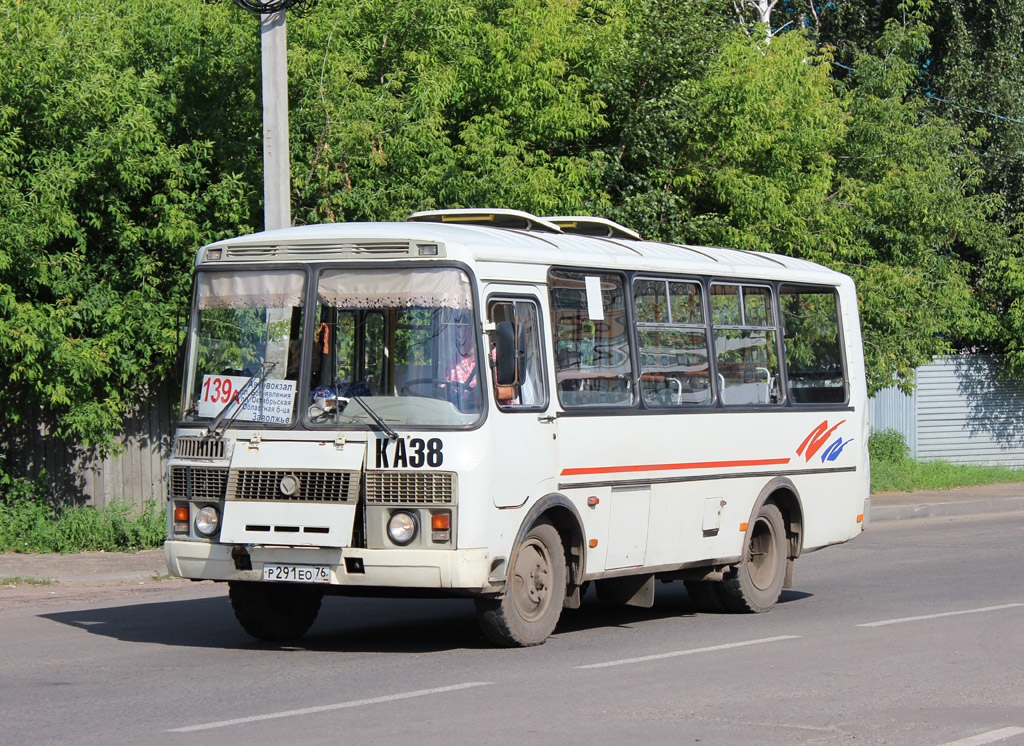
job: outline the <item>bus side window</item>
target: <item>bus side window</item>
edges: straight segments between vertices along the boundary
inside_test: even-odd
[[[491,372],[495,398],[500,407],[512,409],[533,409],[546,407],[542,350],[539,329],[539,313],[536,303],[530,300],[511,299],[490,302],[489,311],[490,321],[496,324],[503,322],[512,323],[518,367],[517,381],[514,386],[498,386],[494,375],[493,344]]]
[[[613,273],[553,269],[548,273],[553,317],[556,386],[560,403],[565,407],[632,407],[636,401],[633,385],[634,378],[630,347],[630,330],[627,323],[624,279]]]
[[[746,406],[781,403],[777,339],[770,289],[766,287],[715,283],[711,285],[710,293],[716,362],[721,401],[726,406]]]
[[[647,407],[669,407],[706,405],[712,402],[707,336],[704,320],[700,285],[694,282],[672,281],[660,278],[641,278],[634,281],[634,301],[641,368],[639,380],[641,396]]]
[[[846,377],[839,326],[838,304],[835,292],[832,288],[799,287],[783,285],[779,291],[783,326],[783,338],[789,397],[794,404],[844,403],[846,399]]]

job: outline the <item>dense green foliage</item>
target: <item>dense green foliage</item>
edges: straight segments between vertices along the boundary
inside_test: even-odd
[[[119,429],[123,412],[168,365],[175,352],[175,316],[185,305],[189,286],[188,257],[201,242],[250,228],[248,196],[257,173],[231,161],[241,152],[235,131],[223,131],[216,121],[226,104],[251,123],[254,97],[228,92],[240,82],[218,79],[236,67],[233,57],[250,58],[246,78],[254,74],[248,34],[229,20],[227,9],[188,9],[168,2],[124,2],[100,6],[86,1],[46,0],[32,3],[5,3],[0,13],[0,232],[0,368],[7,383],[0,391],[0,409],[8,423],[52,414],[57,433],[89,443],[104,443]]]
[[[320,3],[312,14],[288,21],[293,215],[296,222],[403,218],[411,209],[500,205],[545,214],[598,213],[618,219],[650,237],[780,252],[818,261],[850,274],[858,281],[871,388],[907,381],[914,367],[939,353],[967,347],[1005,353],[1009,371],[1024,374],[1024,268],[1019,237],[1024,194],[1024,0],[951,0],[778,4],[767,26],[720,0],[355,0]],[[10,0],[0,8],[0,340],[2,429],[47,420],[56,433],[87,444],[109,444],[125,411],[170,370],[189,293],[189,268],[196,248],[209,240],[256,229],[262,224],[258,19],[225,2]]]
[[[911,492],[923,490],[945,490],[963,487],[993,484],[1024,482],[1024,472],[1004,467],[992,466],[956,465],[944,461],[920,462],[910,458],[908,447],[901,433],[894,430],[882,430],[872,433],[869,439],[869,450],[871,461],[871,492]]]
[[[0,552],[57,552],[62,553],[86,551],[131,551],[160,547],[166,536],[166,520],[164,510],[153,501],[148,501],[141,513],[128,503],[114,503],[102,509],[87,507],[53,508],[48,498],[45,474],[36,480],[0,478]]]

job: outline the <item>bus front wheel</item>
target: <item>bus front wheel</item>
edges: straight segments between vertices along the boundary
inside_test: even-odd
[[[780,510],[773,504],[766,504],[761,507],[747,533],[745,550],[743,558],[737,567],[727,574],[718,589],[723,602],[728,609],[735,612],[763,612],[769,610],[778,600],[784,583],[787,558],[785,525]]]
[[[504,594],[499,597],[478,598],[476,602],[477,614],[483,634],[492,643],[505,647],[521,647],[539,645],[554,631],[564,603],[566,588],[566,567],[562,544],[556,529],[550,523],[539,523],[530,530],[516,552]]]
[[[304,584],[276,584],[259,582],[231,581],[229,585],[229,596],[236,618],[246,632],[255,638],[273,642],[292,640],[299,638],[308,631],[319,611],[323,594],[321,589]]]

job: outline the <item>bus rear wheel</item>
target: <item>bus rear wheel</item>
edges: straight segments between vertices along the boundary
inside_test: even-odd
[[[531,529],[516,552],[504,594],[499,597],[478,598],[476,602],[477,614],[483,634],[491,643],[504,647],[524,647],[542,644],[555,629],[564,603],[566,588],[566,567],[562,544],[556,529],[550,523],[539,523]]]
[[[230,581],[229,586],[229,596],[236,618],[247,633],[258,639],[274,642],[293,640],[299,638],[307,632],[318,614],[323,594],[321,589],[303,584],[276,584],[256,582]]]
[[[758,613],[768,611],[778,600],[784,583],[787,558],[785,525],[780,510],[773,504],[765,504],[759,510],[747,532],[744,556],[739,565],[727,575],[719,586],[721,600],[730,611],[745,613]]]

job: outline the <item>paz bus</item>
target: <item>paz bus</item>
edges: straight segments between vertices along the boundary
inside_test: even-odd
[[[167,565],[174,576],[227,583],[235,616],[249,635],[266,640],[295,639],[309,630],[326,595],[472,596],[483,634],[493,645],[539,645],[553,633],[563,608],[576,609],[591,582],[602,601],[651,607],[657,581],[681,581],[699,610],[766,612],[794,582],[794,563],[801,555],[855,538],[868,526],[870,508],[864,361],[854,285],[847,276],[803,260],[731,249],[652,242],[607,219],[579,216],[541,218],[518,211],[468,209],[414,213],[404,222],[309,225],[248,235],[207,245],[198,251],[181,408],[169,464]]]

